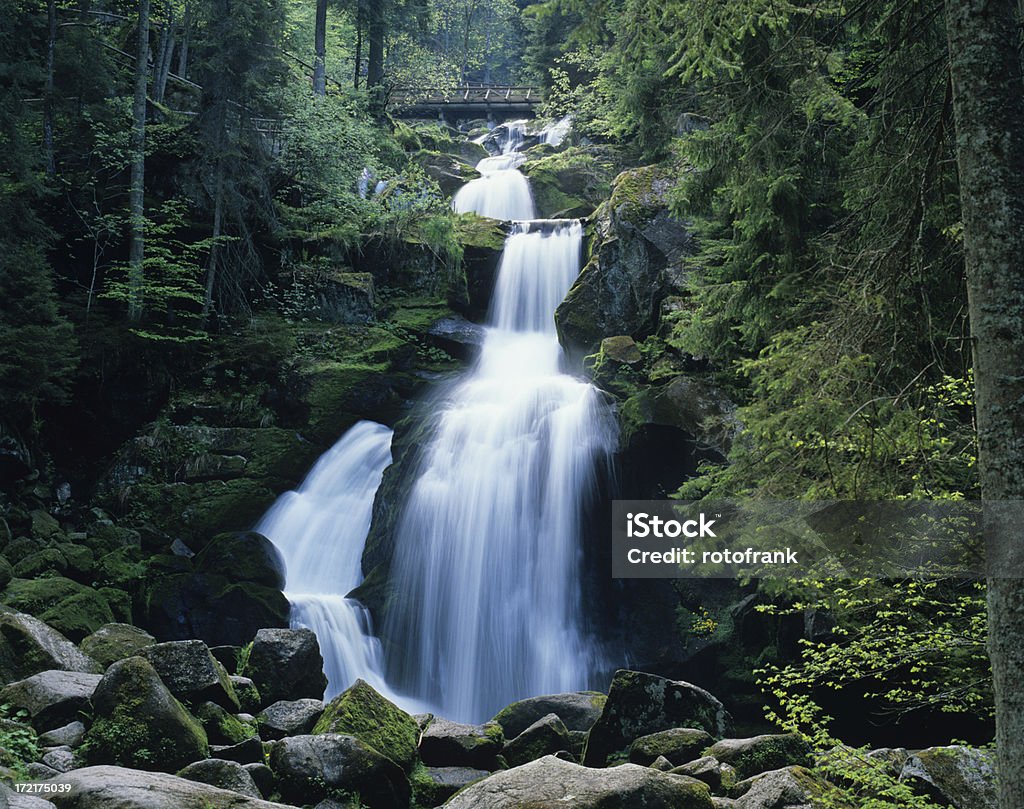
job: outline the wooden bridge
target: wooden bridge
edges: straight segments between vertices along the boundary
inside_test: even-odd
[[[436,117],[447,119],[488,118],[494,116],[507,117],[511,116],[526,117],[533,116],[536,107],[542,100],[539,88],[526,86],[464,86],[452,88],[393,88],[390,93],[388,106],[394,116],[409,118]]]

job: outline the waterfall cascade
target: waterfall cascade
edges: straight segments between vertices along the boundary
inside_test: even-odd
[[[503,253],[481,356],[447,400],[398,524],[391,575],[398,598],[390,609],[385,630],[393,648],[402,650],[401,660],[388,661],[400,687],[436,706],[439,714],[463,721],[482,721],[510,702],[524,696],[586,688],[601,655],[587,635],[581,601],[581,522],[587,501],[595,489],[595,471],[610,455],[616,440],[615,426],[596,388],[560,371],[562,354],[552,315],[579,272],[583,226],[576,220],[515,222]],[[513,166],[467,184],[455,204],[477,204],[469,191],[479,182],[484,214],[496,198],[509,219],[532,217],[533,204],[510,205],[522,176]],[[502,157],[512,166],[518,157],[513,148]]]
[[[576,220],[536,220],[528,182],[518,170],[523,127],[512,125],[501,155],[484,159],[478,167],[484,176],[467,184],[453,200],[454,208],[514,222],[502,256],[481,355],[444,402],[397,526],[391,575],[394,594],[384,631],[398,659],[389,661],[390,678],[407,697],[394,693],[385,682],[381,644],[373,635],[365,608],[344,596],[361,582],[361,561],[375,494],[390,458],[391,430],[361,421],[318,461],[300,488],[281,497],[257,526],[283,552],[293,625],[309,626],[318,635],[329,681],[328,696],[338,693],[359,676],[411,711],[428,709],[457,721],[482,721],[510,702],[527,696],[586,688],[600,663],[600,651],[586,631],[580,587],[582,518],[596,487],[596,473],[617,442],[614,423],[596,388],[560,371],[562,355],[552,315],[580,271],[582,227]]]

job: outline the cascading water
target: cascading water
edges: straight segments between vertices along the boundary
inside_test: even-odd
[[[584,688],[598,665],[599,651],[585,633],[580,589],[582,516],[596,486],[595,472],[615,448],[615,425],[595,388],[560,371],[561,352],[552,315],[579,272],[582,228],[576,220],[517,222],[506,242],[481,355],[445,405],[398,524],[391,577],[396,598],[387,615],[386,636],[402,658],[388,662],[401,687],[430,704],[443,716],[463,721],[482,721],[510,702],[525,696]],[[533,214],[532,200],[519,192],[526,180],[514,167],[519,159],[514,143],[503,157],[509,166],[468,184],[456,198],[455,207],[508,219],[529,219]]]
[[[367,420],[356,424],[316,463],[298,490],[282,494],[254,529],[268,537],[280,551],[286,564],[286,594],[291,604],[291,625],[311,628],[318,636],[328,681],[328,699],[350,685],[358,676],[379,690],[389,694],[383,678],[383,660],[379,641],[372,635],[368,612],[356,601],[344,596],[361,582],[361,557],[369,528],[374,497],[385,468],[391,463],[391,429]]]
[[[530,220],[536,216],[528,180],[517,169],[525,159],[517,150],[523,141],[524,129],[522,121],[505,125],[507,134],[503,144],[502,154],[482,159],[476,167],[482,176],[469,182],[457,192],[452,204],[456,212],[475,212],[483,216],[501,220]]]

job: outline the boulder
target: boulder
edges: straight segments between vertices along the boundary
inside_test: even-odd
[[[54,804],[47,800],[30,795],[17,793],[5,783],[0,780],[0,807],[6,807],[6,809],[55,809]]]
[[[688,762],[671,770],[672,773],[684,775],[700,780],[707,784],[713,792],[728,791],[736,784],[736,770],[731,766],[720,762],[712,756],[705,756]]]
[[[101,679],[101,674],[52,670],[39,673],[7,685],[0,693],[0,704],[8,704],[28,712],[34,727],[40,730],[61,726],[76,719],[79,713],[87,708],[89,701]]]
[[[283,559],[277,549],[269,539],[258,533],[251,531],[238,533],[224,533],[214,536],[194,559],[195,571],[201,574],[219,575],[240,581],[247,581],[283,590],[285,578],[285,568]]]
[[[288,809],[293,808],[279,803],[273,803],[207,784],[164,773],[142,771],[113,766],[91,766],[60,775],[51,781],[56,784],[70,784],[70,791],[52,795],[56,809],[167,809]]]
[[[305,804],[325,798],[337,790],[358,793],[360,802],[371,809],[407,809],[411,793],[409,781],[399,766],[355,737],[336,734],[322,734],[291,737],[274,742],[271,748],[269,763],[278,780],[278,787],[282,798]]]
[[[156,639],[147,632],[130,624],[118,623],[110,623],[99,627],[80,642],[81,651],[94,659],[105,668],[118,660],[135,655],[142,649],[155,643]]]
[[[230,713],[217,703],[205,702],[198,705],[195,709],[195,716],[201,721],[208,738],[211,743],[223,745],[235,745],[257,734],[254,724],[248,724]]]
[[[820,805],[831,796],[836,796],[838,792],[837,788],[804,767],[792,766],[762,773],[738,783],[730,791],[730,795],[735,798],[735,809],[795,809]]]
[[[322,699],[327,685],[327,679],[323,672],[323,660],[316,636],[310,629],[262,629],[257,632],[243,674],[253,680],[266,705],[280,700],[305,698]]]
[[[13,609],[33,615],[74,641],[79,641],[104,624],[113,622],[114,616],[107,601],[97,590],[61,576],[54,576],[38,579],[13,578],[1,594],[3,602]]]
[[[556,714],[551,713],[535,722],[506,744],[501,752],[509,766],[515,767],[560,751],[570,751],[572,746],[566,726]]]
[[[264,797],[268,797],[276,791],[276,778],[272,770],[264,762],[256,763],[244,764],[243,767],[250,775],[259,790]]]
[[[494,722],[478,725],[458,723],[436,717],[421,734],[419,745],[420,756],[426,765],[437,767],[463,767],[492,770],[496,768],[496,757],[502,750],[504,739],[501,726]]]
[[[511,704],[499,712],[492,720],[502,726],[504,734],[507,738],[514,738],[535,722],[548,714],[553,713],[558,716],[569,731],[589,731],[600,716],[607,698],[603,693],[592,691],[582,691],[528,698]]]
[[[176,770],[189,763],[209,757],[207,737],[200,723],[186,711],[162,682],[150,663],[143,657],[131,657],[116,662],[109,667],[93,694],[94,722],[86,734],[82,750],[84,760],[90,764],[116,764],[144,770]]]
[[[0,609],[0,684],[6,684],[48,670],[59,670],[92,673],[101,673],[99,663],[78,650],[65,636],[36,618],[17,612]]]
[[[290,736],[310,734],[324,712],[325,705],[321,700],[307,698],[299,700],[281,700],[266,707],[257,717],[261,736],[268,740],[275,740]]]
[[[445,804],[445,809],[561,809],[568,806],[581,809],[712,809],[711,797],[705,784],[682,776],[668,775],[651,769],[628,764],[607,769],[590,769],[549,756],[516,768],[498,772],[462,790]]]
[[[45,765],[58,772],[66,772],[75,768],[74,754],[70,747],[62,746],[45,753],[42,757],[41,762]]]
[[[948,805],[958,809],[994,809],[997,805],[995,759],[993,753],[964,746],[949,746],[928,748],[911,755],[904,765],[899,777],[900,781],[911,784],[915,791],[942,805]]]
[[[242,711],[253,713],[258,712],[262,703],[261,695],[253,682],[250,678],[237,675],[230,675],[229,678],[240,705]]]
[[[673,728],[635,739],[629,749],[629,762],[647,766],[657,758],[663,756],[677,767],[698,757],[704,749],[713,742],[713,737],[704,730],[692,728]]]
[[[171,692],[180,699],[196,703],[206,701],[214,702],[232,712],[240,711],[240,704],[228,674],[222,665],[213,657],[205,643],[199,640],[184,640],[156,644],[143,649],[139,654],[148,660]]]
[[[453,767],[418,767],[411,776],[415,805],[422,807],[438,807],[462,788],[490,775],[488,771],[469,768]]]
[[[693,728],[702,729],[715,736],[723,736],[727,720],[727,714],[720,701],[702,688],[682,681],[674,681],[642,672],[619,670],[613,678],[607,701],[600,717],[590,732],[584,756],[584,765],[597,767],[605,766],[610,756],[623,753],[636,738],[675,728]]]
[[[315,306],[311,314],[324,322],[340,324],[366,324],[375,322],[380,303],[376,293],[372,274],[331,270],[317,278]]]
[[[797,734],[769,734],[743,739],[723,739],[707,749],[705,754],[734,767],[738,778],[745,779],[756,774],[795,765],[806,767],[812,766],[813,761],[809,744]]]
[[[353,685],[329,703],[314,728],[313,733],[344,734],[354,736],[393,761],[407,772],[411,769],[417,758],[418,727],[412,717],[382,696],[363,680],[357,679]]]
[[[240,764],[263,763],[264,759],[263,748],[260,738],[256,736],[252,736],[232,745],[211,745],[211,758],[219,759],[236,762]]]
[[[38,741],[39,747],[51,747],[66,746],[74,749],[81,745],[86,730],[84,724],[79,721],[74,721],[66,725],[40,734]]]
[[[427,150],[422,150],[413,156],[414,162],[421,166],[426,174],[437,183],[443,193],[450,196],[456,192],[466,183],[475,178],[480,176],[479,172],[463,161],[455,156]]]
[[[263,797],[248,771],[240,763],[214,758],[202,760],[186,766],[177,773],[179,777],[206,784],[254,798],[259,799]]]

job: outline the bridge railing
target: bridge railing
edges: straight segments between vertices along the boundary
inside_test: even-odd
[[[391,103],[395,105],[406,105],[410,104],[425,105],[453,103],[458,104],[487,104],[500,103],[532,104],[541,102],[541,93],[539,88],[531,86],[460,86],[443,88],[423,87],[396,87],[391,90],[390,97]]]

